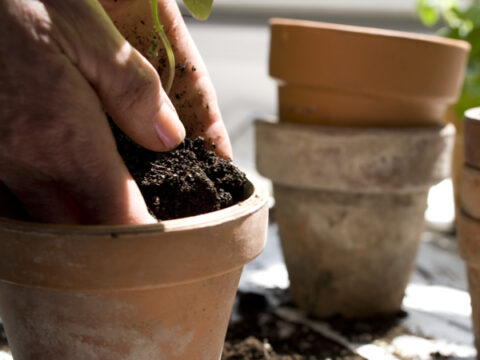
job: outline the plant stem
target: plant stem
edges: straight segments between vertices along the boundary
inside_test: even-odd
[[[160,22],[158,16],[157,0],[151,0],[151,7],[153,19],[154,27],[155,31],[160,38],[165,49],[168,61],[168,66],[169,74],[167,84],[165,90],[167,94],[170,92],[173,83],[175,72],[175,59],[172,47],[164,31],[163,25]]]

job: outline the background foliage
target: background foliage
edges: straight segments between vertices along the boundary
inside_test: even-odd
[[[439,35],[450,38],[465,40],[471,44],[471,51],[462,92],[456,107],[457,114],[462,117],[465,110],[480,105],[480,0],[472,0],[466,9],[459,9],[458,0],[417,0],[417,13],[424,24],[428,26],[433,26],[442,21],[444,25],[439,31]]]

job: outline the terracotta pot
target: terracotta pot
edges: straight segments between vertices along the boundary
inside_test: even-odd
[[[478,142],[480,134],[480,108],[474,108],[465,112],[464,126],[465,128],[464,137],[465,145],[464,152],[465,164],[461,173],[460,194],[460,201],[461,211],[460,215],[457,219],[458,239],[459,245],[459,253],[466,262],[469,285],[469,290],[471,298],[473,324],[475,335],[475,342],[477,350],[480,354],[480,207],[479,203],[480,197],[480,146]]]
[[[473,167],[480,168],[480,147],[479,143],[480,135],[480,107],[470,109],[465,112],[464,127],[465,125],[465,149],[465,163]]]
[[[459,253],[465,261],[467,266],[467,274],[471,299],[473,325],[475,336],[475,344],[478,352],[480,352],[480,220],[475,219],[464,212],[461,212],[457,220]]]
[[[230,208],[194,217],[162,222],[150,226],[60,226],[29,223],[0,219],[0,251],[2,258],[0,265],[0,312],[15,360],[41,359],[167,359],[219,359],[234,297],[243,265],[255,258],[262,250],[265,244],[268,210],[265,193],[251,188],[248,199]]]
[[[396,312],[400,309],[404,291],[413,267],[423,226],[428,188],[448,176],[454,137],[454,126],[399,129],[375,129],[330,127],[300,124],[259,121],[256,125],[257,166],[262,174],[272,179],[276,201],[276,211],[282,245],[291,283],[291,292],[295,302],[312,315],[323,317],[339,314],[348,317],[365,317]]]
[[[279,121],[288,121],[343,126],[419,126],[441,124],[447,106],[455,102],[461,88],[467,57],[470,47],[467,42],[436,37],[395,31],[288,19],[271,19],[270,74],[279,81]]]

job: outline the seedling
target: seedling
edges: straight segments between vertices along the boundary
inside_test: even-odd
[[[166,53],[168,65],[168,78],[165,90],[168,94],[170,91],[173,83],[175,72],[175,59],[172,47],[167,37],[163,26],[159,20],[158,13],[157,0],[151,0],[151,8],[153,19],[154,31],[161,41]],[[199,20],[206,20],[210,14],[213,2],[213,0],[183,0],[186,7],[192,15],[195,18]],[[158,56],[158,51],[154,51],[154,56]]]

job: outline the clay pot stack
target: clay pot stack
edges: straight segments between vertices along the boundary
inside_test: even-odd
[[[459,249],[460,254],[466,263],[469,287],[471,298],[473,324],[475,335],[475,341],[478,353],[480,353],[480,145],[479,141],[480,137],[480,108],[469,109],[465,114],[465,141],[464,156],[465,162],[461,173],[460,194],[460,213],[457,220]]]
[[[220,359],[232,305],[243,265],[255,258],[264,248],[266,236],[268,209],[265,193],[250,186],[248,199],[229,208],[197,216],[160,222],[154,225],[132,226],[66,226],[30,223],[0,218],[0,251],[2,258],[0,265],[0,313],[14,358],[19,360],[50,359],[98,359],[107,360],[130,359],[167,359],[171,360]]]
[[[275,18],[271,23],[270,73],[279,83],[279,118],[277,122],[258,121],[256,125],[257,167],[262,174],[272,179],[276,201],[276,213],[283,250],[291,284],[290,290],[295,302],[310,314],[325,317],[338,314],[347,317],[365,317],[398,312],[414,264],[424,221],[427,194],[430,187],[448,176],[455,131],[452,125],[443,125],[442,118],[448,105],[455,102],[460,90],[469,47],[465,42],[393,31]]]

